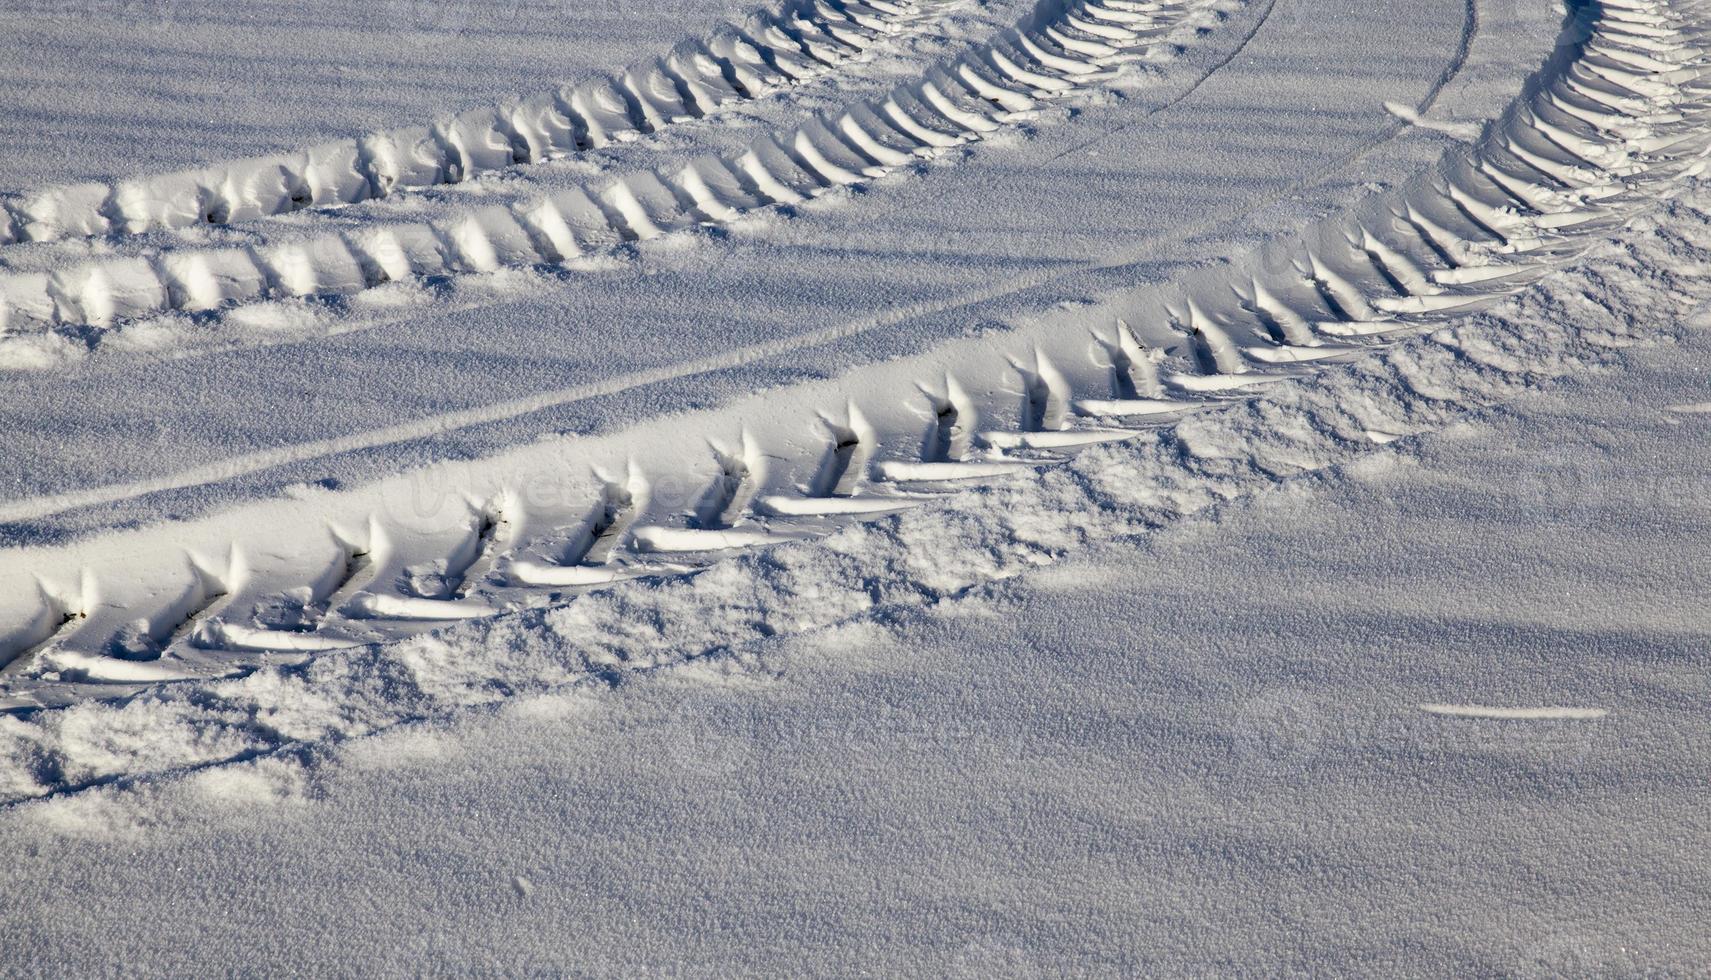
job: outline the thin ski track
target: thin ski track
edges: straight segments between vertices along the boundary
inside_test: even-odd
[[[234,307],[268,299],[323,300],[347,296],[392,282],[495,272],[504,268],[560,268],[594,257],[620,257],[631,244],[702,226],[725,224],[761,210],[790,206],[918,165],[1036,117],[1042,104],[1109,83],[1127,63],[1164,58],[1218,9],[1220,0],[1047,0],[1009,30],[896,86],[889,94],[761,136],[737,153],[701,156],[675,172],[648,171],[605,177],[583,185],[413,222],[379,222],[356,229],[325,232],[282,244],[236,247],[166,246],[148,253],[77,262],[51,271],[0,275],[0,340],[50,335],[94,349],[114,327],[163,314],[220,315]],[[581,130],[561,119],[528,139],[431,139],[433,146],[454,148],[430,159],[422,175],[383,181],[387,194],[394,186],[431,186],[518,163],[518,146],[543,145],[522,155],[531,160],[567,150],[559,144]],[[212,214],[221,219],[289,210],[273,201]],[[381,196],[373,179],[356,181],[356,201]],[[90,233],[132,227],[107,221]],[[63,213],[58,203],[42,213]],[[262,170],[287,172],[275,163]]]
[[[1704,251],[1690,236],[1657,231],[1711,165],[1711,62],[1699,1],[1627,0],[1584,6],[1564,29],[1574,56],[1551,61],[1474,147],[1450,152],[1427,174],[1229,265],[1063,314],[906,361],[855,370],[837,381],[769,392],[735,408],[665,420],[595,445],[535,447],[477,465],[409,474],[387,485],[317,498],[293,511],[312,526],[239,515],[77,550],[21,553],[40,598],[14,623],[0,623],[3,703],[28,714],[92,698],[127,697],[170,681],[204,683],[429,634],[451,623],[535,607],[574,608],[591,593],[620,595],[728,567],[734,559],[881,521],[969,519],[959,500],[1051,484],[1064,471],[1092,479],[1075,461],[1109,459],[1113,444],[1176,445],[1175,467],[1152,474],[1162,483],[1208,477],[1194,442],[1213,418],[1259,418],[1286,434],[1331,425],[1316,437],[1344,447],[1382,445],[1431,427],[1418,420],[1441,409],[1376,406],[1370,389],[1346,380],[1380,364],[1423,405],[1456,401],[1422,366],[1437,348],[1489,372],[1527,374],[1526,337],[1501,345],[1472,329],[1537,293],[1548,274],[1582,267],[1589,249],[1662,237]],[[1318,383],[1353,400],[1334,423],[1290,416]],[[1258,485],[1318,466],[1284,455],[1260,468]],[[1127,493],[1204,494],[1208,489],[1159,487]],[[1694,284],[1671,280],[1666,288],[1686,295]]]

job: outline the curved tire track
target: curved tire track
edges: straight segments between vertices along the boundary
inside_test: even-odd
[[[398,640],[453,622],[567,598],[636,578],[675,578],[714,566],[730,554],[818,537],[854,521],[941,505],[957,487],[1054,470],[1090,448],[1144,437],[1214,411],[1265,405],[1276,386],[1402,343],[1520,294],[1676,195],[1711,166],[1711,62],[1702,25],[1673,13],[1696,5],[1589,7],[1590,39],[1568,63],[1546,70],[1471,152],[1450,154],[1430,173],[1228,267],[1194,273],[1168,288],[1120,298],[1102,323],[1077,310],[1000,340],[972,340],[915,360],[860,369],[831,384],[776,391],[729,411],[666,421],[577,449],[587,475],[566,474],[558,446],[526,451],[444,476],[433,507],[421,507],[421,477],[317,502],[327,540],[314,546],[314,527],[278,527],[232,538],[210,529],[188,553],[163,548],[113,572],[89,571],[71,554],[54,570],[41,552],[39,599],[4,637],[10,695],[20,705],[118,694],[155,682],[217,677],[347,647]],[[1382,445],[1409,431],[1409,420],[1375,414],[1338,439]],[[1514,356],[1468,343],[1462,355],[1504,369]],[[704,439],[712,468],[680,447]],[[541,477],[558,495],[544,500],[526,482]]]
[[[408,278],[487,273],[503,268],[562,264],[679,230],[727,222],[756,210],[794,204],[892,172],[1006,128],[1041,104],[1107,80],[1113,69],[1192,26],[1211,0],[1047,0],[1037,12],[989,43],[930,69],[876,101],[849,106],[835,117],[817,116],[790,130],[765,135],[735,154],[703,157],[672,173],[641,172],[571,188],[509,205],[492,205],[426,221],[387,224],[256,247],[167,249],[151,255],[90,262],[46,273],[0,276],[0,335],[59,337],[94,346],[112,325],[167,312],[206,313],[261,299],[337,297]]]
[[[384,131],[301,150],[157,176],[52,187],[0,199],[0,245],[144,234],[151,231],[251,221],[309,208],[334,208],[468,180],[481,174],[623,143],[817,77],[850,61],[879,41],[931,22],[932,14],[916,11],[916,0],[790,0],[776,11],[758,11],[739,24],[725,24],[704,38],[685,41],[664,56],[640,62],[608,76],[490,108],[473,110],[423,126]]]

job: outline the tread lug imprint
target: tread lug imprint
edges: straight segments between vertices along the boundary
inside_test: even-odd
[[[1644,217],[1697,176],[1711,155],[1711,60],[1682,12],[1701,9],[1687,0],[1582,5],[1564,37],[1571,55],[1547,64],[1473,145],[1456,144],[1430,171],[1233,260],[999,332],[955,340],[910,358],[853,368],[837,379],[779,387],[717,409],[643,422],[616,434],[553,440],[309,499],[258,503],[268,521],[235,513],[118,534],[110,564],[73,549],[21,552],[32,576],[0,601],[0,704],[14,710],[126,694],[155,683],[218,677],[366,643],[386,643],[452,623],[657,577],[693,574],[763,549],[798,548],[848,526],[992,492],[994,480],[1025,480],[1162,428],[1192,429],[1211,413],[1247,411],[1262,419],[1276,392],[1509,299]],[[821,113],[730,156],[700,159],[678,173],[621,176],[514,208],[470,210],[454,224],[415,223],[340,238],[342,250],[172,250],[140,268],[130,259],[36,277],[0,276],[8,332],[66,329],[81,319],[110,327],[146,308],[217,309],[272,294],[359,290],[377,280],[551,262],[826,193],[1003,128],[1007,113],[1090,86],[1156,27],[1187,26],[1206,4],[1083,0],[1051,6],[977,50],[843,113]],[[337,147],[160,178],[162,205],[148,212],[101,188],[54,188],[5,205],[4,237],[121,236],[216,211],[225,220],[265,221],[268,209],[360,205],[365,194],[389,195],[652,131],[832,67],[931,19],[926,4],[816,0],[762,16],[526,111],[478,113]],[[1381,420],[1350,436],[1384,443],[1400,436]]]

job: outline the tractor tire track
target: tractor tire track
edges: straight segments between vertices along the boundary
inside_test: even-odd
[[[108,568],[90,567],[101,551],[18,555],[36,569],[39,598],[4,636],[5,695],[18,708],[122,695],[161,681],[206,682],[343,648],[398,641],[459,621],[573,598],[633,579],[674,579],[718,566],[732,555],[814,539],[877,516],[953,510],[965,485],[1023,486],[1111,444],[1192,438],[1208,418],[1285,416],[1304,390],[1374,362],[1394,364],[1398,383],[1425,401],[1452,401],[1440,381],[1418,375],[1419,356],[1390,356],[1425,344],[1504,376],[1529,372],[1525,337],[1498,345],[1467,328],[1479,311],[1497,309],[1666,209],[1711,167],[1711,60],[1699,3],[1587,7],[1578,57],[1547,67],[1473,149],[1448,154],[1432,171],[1242,260],[1108,303],[1104,319],[1077,309],[1001,337],[959,342],[919,358],[860,369],[832,382],[770,392],[727,410],[665,420],[574,449],[586,476],[567,473],[561,447],[532,448],[441,475],[438,498],[422,506],[422,474],[303,505],[296,523],[243,515],[109,544]],[[1273,478],[1310,469],[1310,453],[1290,463],[1293,441],[1379,446],[1422,429],[1417,419],[1377,403],[1341,406],[1337,432],[1302,436],[1299,421],[1256,429],[1281,454],[1262,469]],[[1663,244],[1703,252],[1705,245],[1676,233]],[[1688,299],[1702,285],[1670,281]],[[327,544],[306,552],[319,524]],[[706,459],[680,447],[707,444]],[[1206,478],[1198,469],[1169,479]]]
[[[241,247],[165,249],[157,254],[88,262],[48,272],[0,276],[0,337],[58,336],[93,346],[115,325],[168,312],[206,314],[262,299],[345,296],[401,279],[488,273],[506,267],[556,266],[684,229],[727,222],[761,209],[794,205],[837,189],[857,185],[1005,129],[1049,101],[1107,81],[1117,67],[1195,27],[1211,0],[1139,3],[1134,0],[1054,0],[1001,36],[899,85],[885,98],[849,106],[834,118],[819,115],[787,131],[764,135],[736,154],[704,157],[673,173],[640,172],[505,205],[491,205],[424,221],[375,225],[288,242]]]
[[[844,66],[884,40],[927,27],[948,8],[940,3],[919,8],[915,0],[790,0],[776,11],[760,10],[741,23],[724,25],[705,37],[685,41],[664,56],[638,63],[611,75],[490,108],[473,110],[427,125],[375,133],[302,150],[158,176],[52,187],[0,199],[0,245],[41,244],[70,239],[141,235],[152,231],[253,221],[310,208],[337,208],[473,179],[482,174],[622,144],[816,78]]]

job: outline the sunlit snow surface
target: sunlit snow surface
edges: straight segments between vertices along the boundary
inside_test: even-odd
[[[1705,493],[1711,431],[1662,407],[1703,394],[1711,342],[1692,332],[1586,380],[1557,385],[1436,436],[1402,442],[1349,468],[1235,502],[1146,538],[1098,549],[927,609],[866,611],[805,635],[744,643],[691,667],[529,696],[365,739],[11,809],[0,820],[12,867],[1,903],[13,965],[94,970],[122,951],[128,968],[173,974],[245,963],[312,972],[411,963],[431,972],[954,973],[960,976],[1235,972],[1592,974],[1691,973],[1702,957],[1697,815],[1707,771]],[[563,641],[535,626],[458,632],[419,656],[416,670],[475,671]],[[1598,709],[1599,718],[1477,719],[1426,713],[1429,703]],[[134,750],[147,729],[118,735]]]
[[[1703,967],[1707,658],[1711,206],[1699,180],[1706,10],[1695,0],[1576,6],[1517,0],[1194,0],[1148,44],[1154,11],[1130,0],[795,4],[763,21],[728,3],[92,3],[1,12],[0,353],[0,972],[27,975],[293,973],[576,975],[1690,975]],[[350,186],[314,183],[339,167],[242,163],[348,141]],[[556,91],[577,116],[548,160],[553,118],[504,115]],[[440,251],[406,260],[370,247],[377,233]],[[741,47],[783,24],[778,52],[743,66]],[[590,94],[629,65],[610,106]]]

